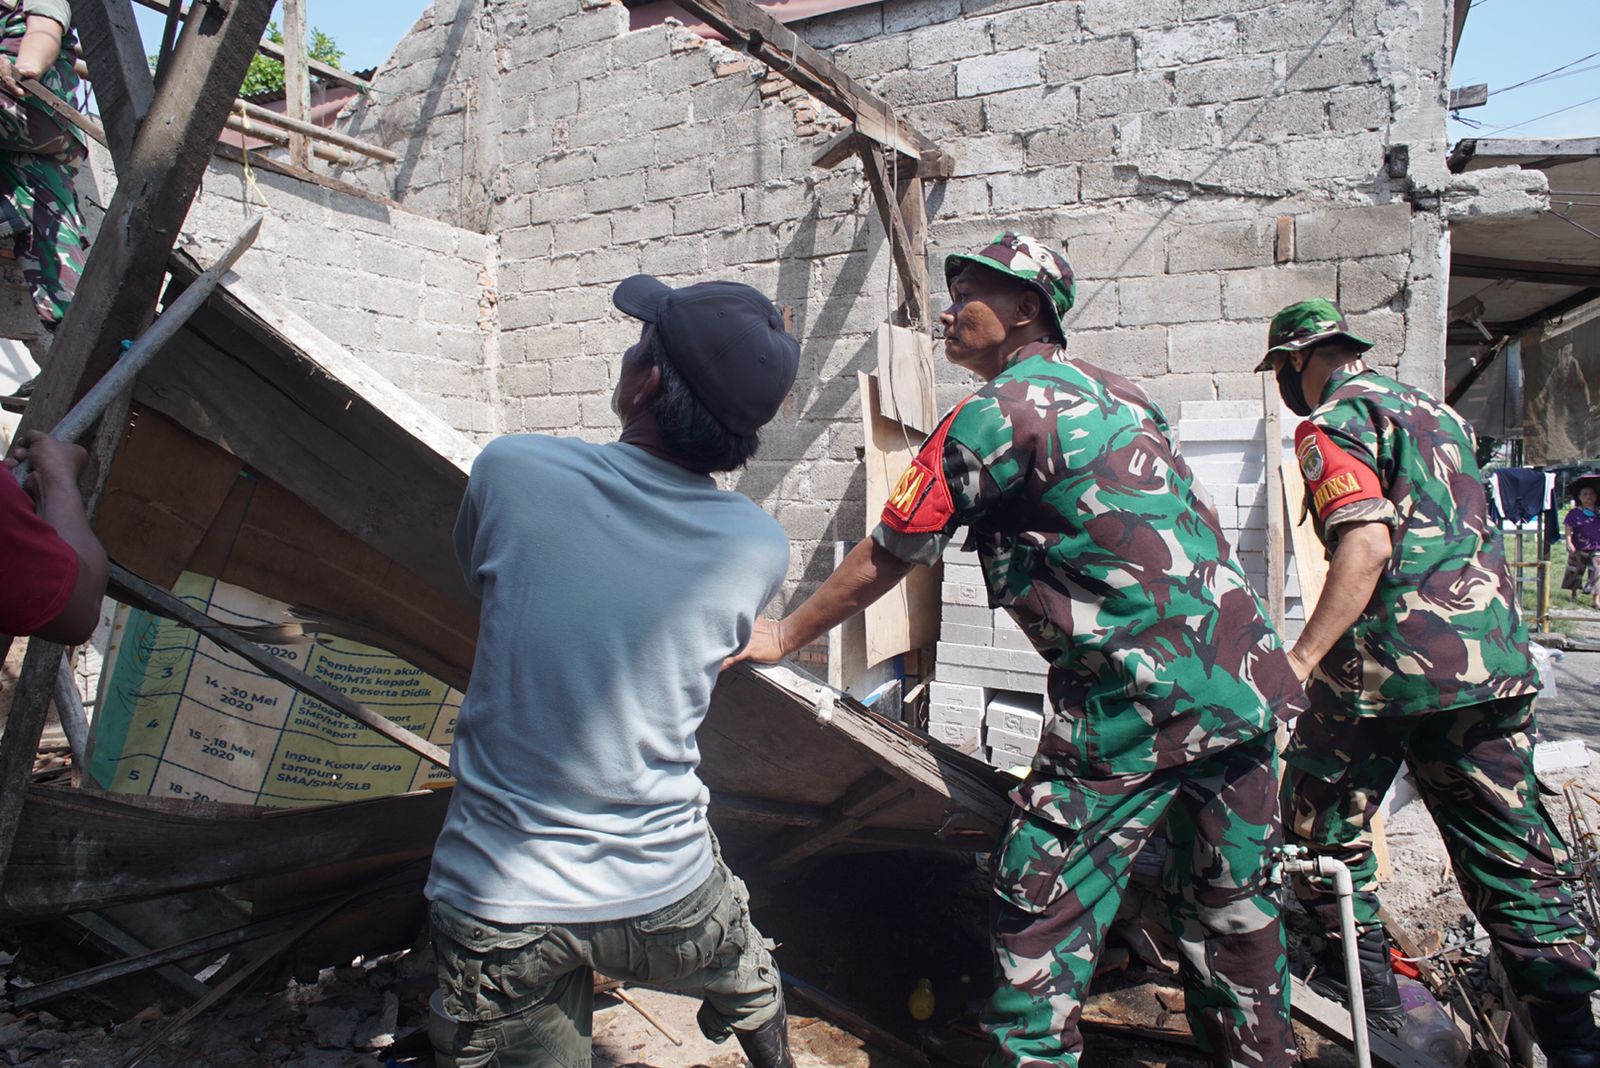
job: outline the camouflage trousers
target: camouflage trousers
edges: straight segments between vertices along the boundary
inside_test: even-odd
[[[431,904],[432,936],[445,1011],[452,1020],[432,1019],[429,1030],[438,1068],[586,1068],[591,1062],[593,973],[704,997],[698,1020],[705,1036],[720,1043],[736,1030],[751,1031],[772,1018],[783,1007],[780,977],[768,943],[751,923],[745,886],[718,857],[711,875],[686,897],[645,915],[624,920],[586,923],[501,924],[475,917],[440,901]]]
[[[995,1042],[987,1068],[1076,1065],[1083,1045],[1078,1020],[1106,932],[1116,916],[1137,852],[1164,826],[1169,843],[1162,883],[1177,940],[1190,1029],[1214,1066],[1277,1066],[1292,1062],[1294,1044],[1289,1022],[1287,962],[1279,909],[1269,884],[1273,849],[1280,839],[1275,740],[1270,734],[1182,768],[1132,780],[1122,789],[1092,793],[1075,827],[1063,827],[1017,808],[994,858],[993,948],[997,967],[997,991],[984,1012],[982,1026]]]
[[[89,247],[85,224],[73,189],[78,163],[86,156],[81,144],[66,134],[52,115],[0,93],[0,191],[26,228],[15,237],[15,256],[31,289],[41,321],[52,327],[62,319],[77,287]]]
[[[1525,695],[1417,717],[1351,717],[1313,705],[1299,720],[1285,760],[1291,766],[1284,785],[1287,839],[1348,864],[1353,876],[1357,925],[1364,930],[1378,926],[1372,819],[1402,763],[1409,767],[1444,841],[1466,902],[1493,941],[1512,987],[1524,1000],[1558,1000],[1600,989],[1569,888],[1574,878],[1565,846],[1542,803],[1532,766],[1533,696]],[[1332,894],[1304,882],[1296,882],[1301,899],[1327,932],[1340,929],[1336,902]]]

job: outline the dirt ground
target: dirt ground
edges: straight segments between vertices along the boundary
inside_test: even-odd
[[[938,1062],[977,1065],[985,1051],[974,1021],[989,988],[985,892],[978,857],[954,854],[876,854],[823,860],[781,884],[755,884],[755,919],[779,944],[779,965]],[[267,988],[248,984],[158,1046],[143,1064],[158,1068],[235,1068],[430,1065],[424,1030],[427,994],[433,985],[429,955],[421,945],[410,952],[325,971],[316,982]],[[98,1022],[74,1022],[63,1014],[0,1012],[0,1062],[84,1068],[121,1065],[176,1017],[183,1001],[146,979],[118,1013]],[[699,1036],[693,999],[630,987],[630,997],[680,1040],[678,1045],[615,995],[598,996],[594,1026],[596,1065],[635,1068],[736,1068],[744,1063],[736,1044],[714,1045]],[[1462,928],[1465,909],[1425,805],[1414,801],[1393,811],[1386,830],[1392,870],[1400,874],[1385,886],[1382,898],[1397,920],[1413,933]],[[1541,740],[1581,739],[1600,752],[1600,653],[1567,652],[1555,667],[1557,696],[1540,701]],[[886,1068],[915,1061],[864,1043],[801,999],[791,996],[791,1037],[798,1063],[806,1068]],[[1191,1046],[1181,1041],[1151,1041],[1100,1028],[1089,1030],[1084,1068],[1189,1067],[1203,1064]],[[1564,834],[1570,821],[1562,786],[1575,782],[1590,821],[1600,825],[1600,761],[1598,757],[1586,767],[1555,769],[1542,778],[1557,794],[1545,800]],[[1302,1031],[1302,1051],[1308,1063],[1327,1068],[1353,1063],[1344,1052]],[[924,977],[935,989],[935,1016],[925,1024],[911,1019],[906,998]],[[9,991],[29,961],[1,959]]]

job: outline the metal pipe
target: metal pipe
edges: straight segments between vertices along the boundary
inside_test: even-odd
[[[1302,860],[1299,847],[1283,847],[1284,860],[1280,864],[1284,872],[1318,877],[1331,882],[1338,901],[1346,976],[1347,997],[1352,1026],[1352,1039],[1358,1068],[1371,1068],[1371,1056],[1357,943],[1357,933],[1353,904],[1353,881],[1347,866],[1334,858],[1323,856]]]

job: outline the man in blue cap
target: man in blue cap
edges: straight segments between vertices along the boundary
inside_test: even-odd
[[[457,780],[427,886],[443,1001],[430,1033],[441,1068],[589,1064],[593,972],[703,996],[700,1027],[714,1041],[735,1035],[755,1068],[790,1066],[781,985],[769,946],[751,922],[745,887],[723,864],[707,822],[708,791],[697,776],[696,731],[707,711],[722,661],[747,643],[759,614],[788,573],[789,547],[782,527],[747,497],[717,488],[712,473],[740,468],[755,452],[761,427],[775,415],[796,377],[799,349],[770,300],[748,286],[719,280],[674,290],[643,274],[619,284],[613,302],[644,325],[622,360],[612,405],[623,422],[619,440],[602,445],[539,435],[499,437],[476,458],[454,535],[467,585],[483,600],[474,670],[457,720],[451,770]]]

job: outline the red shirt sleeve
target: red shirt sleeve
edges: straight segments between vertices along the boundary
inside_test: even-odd
[[[0,470],[0,633],[15,636],[28,635],[49,624],[66,608],[78,578],[79,561],[76,551],[36,514],[31,499],[8,470]]]
[[[1295,436],[1295,455],[1306,484],[1310,506],[1317,514],[1319,520],[1324,521],[1338,508],[1363,500],[1383,499],[1383,492],[1377,476],[1370,466],[1341,448],[1330,435],[1307,420],[1297,428]]]

